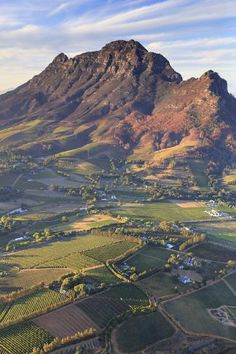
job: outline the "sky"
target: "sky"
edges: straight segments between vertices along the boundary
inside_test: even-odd
[[[15,88],[43,70],[53,59],[57,54],[64,52],[70,57],[86,51],[97,50],[110,41],[121,39],[134,39],[142,43],[148,50],[162,54],[168,59],[175,70],[181,73],[184,78],[198,77],[211,68],[228,81],[228,90],[236,96],[236,0],[7,0],[0,0],[0,92]]]

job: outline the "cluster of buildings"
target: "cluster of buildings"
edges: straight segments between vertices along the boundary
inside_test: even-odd
[[[131,268],[125,260],[124,263],[123,261],[120,265],[119,263],[119,268],[124,275],[128,277],[133,273],[132,269]]]
[[[229,216],[228,213],[227,213],[213,209],[209,210],[205,210],[204,212],[213,217],[225,217]]]
[[[207,202],[207,206],[210,207],[217,207],[219,205],[216,201],[212,200],[211,200]]]
[[[114,194],[109,196],[103,191],[100,191],[99,194],[100,199],[101,197],[101,201],[108,201],[110,199],[112,201],[118,201],[118,199]]]
[[[213,217],[229,217],[229,214],[215,209],[214,208],[218,207],[218,206],[223,204],[224,203],[217,202],[213,200],[211,200],[206,203],[207,206],[213,208],[210,210],[205,210],[204,212]]]
[[[190,274],[193,274],[192,271],[185,270],[187,266],[187,268],[200,267],[202,262],[195,257],[189,256],[183,260],[182,264],[178,267],[177,274],[179,274],[178,279],[179,282],[185,285],[188,284],[192,283],[194,279],[191,278]]]

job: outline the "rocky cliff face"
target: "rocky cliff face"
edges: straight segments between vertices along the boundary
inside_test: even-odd
[[[49,115],[51,110],[57,110],[59,116],[67,117],[74,113],[73,118],[79,120],[83,114],[99,117],[105,113],[119,112],[125,115],[135,109],[151,114],[159,90],[163,84],[181,81],[181,76],[172,69],[169,63],[163,56],[149,52],[139,43],[132,40],[128,42],[118,41],[108,44],[99,51],[86,53],[70,59],[63,53],[58,55],[53,61],[42,73],[14,91],[5,95],[0,98],[0,113],[2,118],[10,119],[28,114],[34,114],[37,109]]]
[[[236,100],[227,92],[227,83],[216,72],[208,71],[199,78],[183,81],[181,75],[174,71],[167,59],[159,54],[149,52],[139,43],[132,40],[110,42],[99,51],[85,53],[70,59],[64,54],[59,54],[43,72],[15,90],[0,96],[0,126],[2,130],[23,127],[22,139],[4,138],[4,145],[29,150],[33,153],[42,154],[42,146],[49,144],[53,152],[75,149],[89,143],[114,144],[129,154],[142,154],[142,149],[148,146],[149,154],[162,149],[184,144],[189,140],[194,140],[196,149],[208,146],[219,147],[224,150],[233,151],[235,147],[236,113]]]

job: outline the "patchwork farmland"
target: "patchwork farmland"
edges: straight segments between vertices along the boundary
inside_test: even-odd
[[[186,333],[190,332],[193,339],[201,334],[213,339],[221,333],[222,340],[234,340],[234,328],[218,321],[217,314],[222,313],[235,313],[234,293],[235,289],[234,273],[225,276],[233,270],[226,263],[235,259],[234,247],[223,247],[223,242],[233,240],[235,208],[217,204],[217,210],[224,211],[229,215],[228,220],[213,221],[211,216],[204,212],[212,209],[205,200],[178,198],[172,195],[156,201],[149,201],[155,188],[149,184],[149,179],[145,177],[139,186],[123,184],[113,176],[90,177],[84,172],[83,176],[67,169],[58,173],[55,168],[47,167],[32,175],[22,174],[8,178],[26,194],[1,206],[4,214],[26,203],[28,211],[11,217],[18,228],[3,235],[0,244],[2,251],[0,262],[1,296],[17,296],[13,301],[0,303],[1,311],[0,322],[1,328],[0,345],[4,354],[25,354],[25,349],[30,353],[36,345],[41,349],[55,338],[72,338],[76,333],[95,329],[101,347],[106,346],[116,353],[146,350],[148,347],[167,351],[179,330],[183,339],[183,347]],[[181,252],[180,245],[205,230],[207,235],[202,242],[197,242]],[[91,199],[96,195],[92,209],[79,193],[87,183],[86,193],[92,192]],[[200,170],[195,190],[207,191],[206,180]],[[27,240],[7,250],[7,246],[19,236],[28,236]],[[181,282],[179,274],[183,274],[191,280],[186,284]],[[221,282],[204,287],[209,280],[217,281],[224,277]],[[41,287],[27,295],[23,294],[33,286]],[[194,320],[185,313],[186,308],[195,314]],[[214,236],[208,231],[211,227],[220,232]],[[49,238],[39,239],[44,232],[50,234]],[[166,179],[162,179],[159,189],[163,188]],[[194,273],[201,280],[195,281]],[[192,172],[198,173],[195,165]],[[222,242],[218,242],[223,231]],[[107,331],[111,331],[111,337],[107,336]],[[123,336],[128,331],[130,336]],[[12,291],[19,291],[13,295]]]

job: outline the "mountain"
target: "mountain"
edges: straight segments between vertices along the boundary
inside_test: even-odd
[[[166,159],[178,156],[207,156],[217,160],[234,159],[236,149],[236,99],[228,93],[226,81],[215,72],[210,70],[197,79],[193,78],[183,81],[182,76],[173,69],[167,59],[160,54],[149,52],[139,43],[133,40],[127,41],[119,40],[108,44],[98,51],[84,53],[70,58],[61,52],[44,71],[16,89],[0,96],[0,131],[1,149],[11,148],[38,156],[56,154],[60,157],[79,157],[84,159],[88,157],[107,156],[115,158],[125,157],[131,160],[144,160],[154,166]]]

